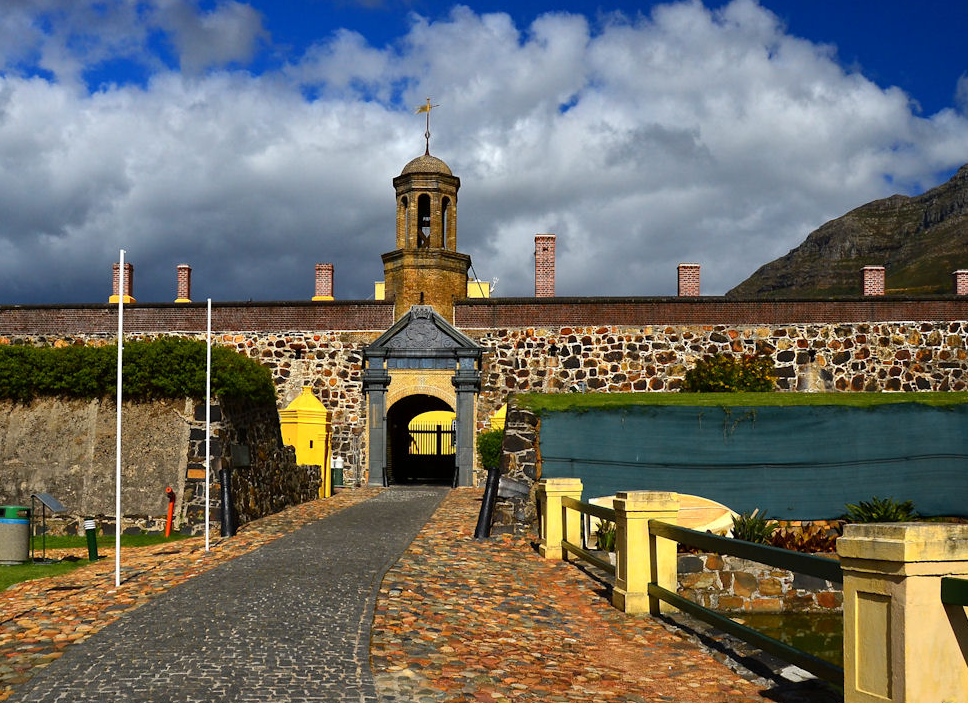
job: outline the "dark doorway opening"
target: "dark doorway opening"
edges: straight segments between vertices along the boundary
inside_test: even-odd
[[[453,428],[425,426],[410,428],[410,422],[421,413],[438,410],[454,412],[446,402],[432,396],[423,394],[416,394],[397,401],[387,410],[387,475],[389,484],[410,484],[415,483],[452,485],[456,469],[456,439]]]

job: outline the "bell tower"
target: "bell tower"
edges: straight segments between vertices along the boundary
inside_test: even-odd
[[[454,319],[453,301],[466,297],[470,256],[457,252],[457,197],[460,181],[443,161],[429,154],[429,137],[426,153],[410,161],[393,181],[396,197],[396,250],[383,254],[386,298],[394,301],[394,317],[398,319],[416,305],[429,305],[451,324]]]

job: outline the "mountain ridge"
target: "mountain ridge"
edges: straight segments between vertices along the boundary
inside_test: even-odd
[[[951,272],[968,266],[968,164],[964,164],[947,182],[916,196],[894,195],[870,202],[824,224],[809,234],[801,244],[783,256],[762,266],[744,281],[726,293],[726,297],[750,299],[856,296],[860,294],[861,268],[870,265],[885,265],[887,295],[925,296],[952,293]]]

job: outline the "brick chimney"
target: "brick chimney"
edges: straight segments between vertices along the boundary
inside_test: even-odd
[[[334,299],[333,294],[334,265],[331,263],[317,263],[315,269],[315,294],[312,299],[315,301],[328,301]]]
[[[680,263],[677,268],[678,274],[678,297],[700,297],[700,265],[695,263]]]
[[[954,286],[955,295],[962,296],[968,295],[968,269],[961,269],[953,272]]]
[[[133,265],[130,263],[125,263],[124,304],[136,302],[132,295],[133,287]],[[116,261],[113,265],[113,281],[112,294],[109,299],[109,303],[119,303],[120,278],[121,280],[120,264]]]
[[[177,274],[177,294],[174,302],[179,303],[187,303],[191,302],[190,296],[191,292],[191,267],[187,264],[180,264],[176,266]]]
[[[535,297],[555,297],[555,256],[556,236],[552,234],[536,234],[535,239]]]
[[[885,293],[885,268],[882,266],[865,266],[862,270],[862,283],[864,296],[883,296]]]

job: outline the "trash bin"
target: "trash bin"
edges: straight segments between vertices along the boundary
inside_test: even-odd
[[[12,565],[27,562],[29,558],[30,522],[31,508],[23,506],[0,506],[0,565]]]
[[[332,488],[343,487],[343,475],[344,461],[341,457],[337,457],[332,460],[331,470]]]

